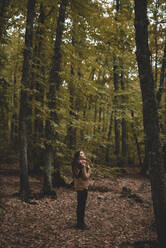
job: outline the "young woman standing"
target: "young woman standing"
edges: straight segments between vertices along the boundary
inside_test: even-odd
[[[88,193],[89,180],[91,172],[91,169],[88,163],[87,162],[86,157],[83,151],[79,151],[75,153],[74,158],[72,164],[72,168],[74,183],[74,187],[77,192],[77,208],[76,212],[77,216],[77,228],[84,230],[84,229],[88,229],[88,228],[84,221],[85,214],[85,210]]]

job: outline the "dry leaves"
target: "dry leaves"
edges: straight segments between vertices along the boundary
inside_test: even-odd
[[[0,247],[3,248],[81,248],[112,248],[157,247],[156,243],[151,241],[156,241],[156,235],[149,180],[141,177],[132,175],[120,177],[114,179],[96,178],[93,187],[98,186],[109,188],[109,192],[89,191],[86,212],[86,221],[90,229],[85,231],[75,229],[76,221],[76,193],[71,189],[66,189],[62,188],[56,189],[57,195],[57,200],[46,198],[37,201],[38,205],[33,205],[22,202],[19,198],[13,195],[19,191],[19,179],[18,175],[10,175],[1,176],[2,202],[5,209],[0,235]],[[128,187],[143,200],[143,203],[138,203],[133,199],[126,196],[121,197],[121,192],[123,187]],[[34,178],[30,178],[30,184],[33,191],[40,192],[42,185],[39,179]]]

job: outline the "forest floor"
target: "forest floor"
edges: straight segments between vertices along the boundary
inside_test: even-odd
[[[105,178],[101,176],[92,177],[93,184],[90,188],[88,195],[86,210],[86,222],[89,226],[89,230],[76,230],[76,192],[71,188],[56,188],[57,199],[46,197],[39,200],[34,200],[36,204],[29,204],[22,201],[17,195],[19,188],[19,176],[18,165],[6,164],[0,165],[0,184],[2,203],[3,209],[4,207],[0,232],[0,247],[5,248],[96,248],[157,248],[156,234],[154,217],[152,204],[150,183],[148,178],[141,177],[138,173],[129,172],[122,175],[114,176],[110,178]],[[30,185],[33,192],[40,192],[42,188],[42,178],[30,177]]]

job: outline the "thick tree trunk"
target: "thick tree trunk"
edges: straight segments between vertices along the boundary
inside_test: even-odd
[[[164,174],[164,170],[160,140],[159,125],[158,115],[157,110],[157,105],[155,97],[154,81],[152,71],[150,60],[150,53],[148,43],[148,29],[147,6],[147,0],[135,0],[135,25],[136,33],[135,37],[136,41],[136,49],[137,47],[136,55],[138,66],[140,82],[142,94],[143,106],[143,111],[144,129],[147,142],[148,154],[150,169],[150,176],[152,192],[152,196],[157,228],[158,239],[160,244],[160,248],[165,248],[166,240],[165,229],[166,231],[166,184]]]
[[[20,192],[23,196],[24,198],[28,198],[29,190],[28,173],[28,169],[27,148],[27,127],[26,119],[29,112],[27,105],[28,97],[27,92],[28,86],[29,88],[30,71],[32,56],[32,47],[33,27],[33,23],[35,12],[35,0],[29,0],[27,6],[27,15],[26,30],[25,37],[24,58],[23,65],[22,84],[20,100],[20,105],[19,122],[19,126],[20,148]]]
[[[164,89],[164,80],[165,76],[166,62],[166,43],[165,41],[164,52],[162,61],[162,65],[160,75],[160,83],[159,88],[156,94],[157,106],[158,110],[159,109],[161,101],[161,99]],[[149,168],[149,164],[147,150],[148,152],[147,143],[145,139],[145,156],[144,161],[142,165],[141,174],[146,175]]]

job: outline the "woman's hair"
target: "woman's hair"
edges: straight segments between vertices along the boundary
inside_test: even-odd
[[[72,172],[74,172],[74,168],[78,165],[78,163],[80,156],[80,151],[76,151],[78,152],[75,152],[74,157],[72,163]]]

